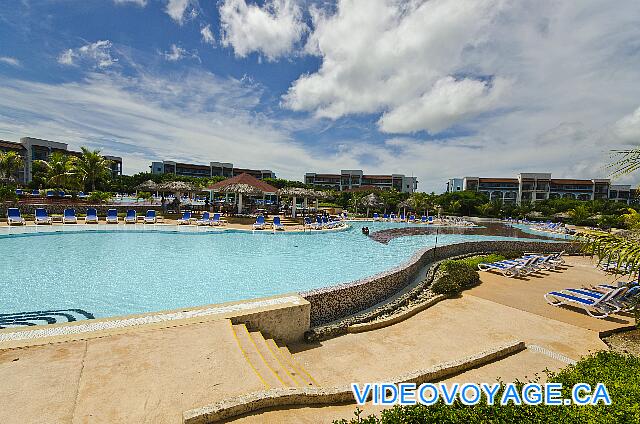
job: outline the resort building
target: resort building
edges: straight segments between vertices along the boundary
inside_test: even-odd
[[[32,181],[34,161],[41,160],[47,161],[52,153],[57,152],[67,155],[76,156],[81,156],[81,152],[69,150],[67,144],[59,142],[28,137],[22,137],[19,143],[0,140],[0,150],[5,151],[14,150],[22,157],[24,164],[23,169],[19,170],[16,176],[17,181],[25,184]],[[104,155],[105,158],[111,161],[111,171],[114,177],[122,174],[122,158],[114,156]]]
[[[270,170],[265,170],[241,168],[235,168],[232,163],[210,162],[209,165],[191,164],[165,160],[161,162],[152,162],[150,167],[153,174],[172,174],[184,176],[199,177],[211,177],[220,176],[228,178],[245,173],[250,175],[258,179],[272,178],[276,178],[276,174]]]
[[[487,195],[491,201],[499,200],[505,203],[513,203],[532,202],[551,199],[566,198],[580,200],[590,200],[607,199],[630,204],[633,199],[631,185],[612,185],[609,179],[564,179],[552,178],[551,173],[519,173],[516,178],[488,178],[474,177],[454,178],[447,181],[447,192],[452,192],[466,190],[481,192]]]
[[[341,170],[340,174],[305,173],[304,184],[325,188],[330,188],[341,191],[345,190],[364,189],[377,189],[388,190],[393,188],[400,192],[411,193],[417,190],[417,186],[418,182],[416,177],[407,177],[402,174],[380,175],[370,175],[364,174],[362,170]]]

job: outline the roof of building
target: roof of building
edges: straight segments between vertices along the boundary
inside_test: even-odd
[[[241,174],[233,177],[216,183],[208,187],[208,189],[216,191],[221,189],[229,185],[236,184],[246,184],[256,188],[265,193],[275,193],[278,189],[275,187],[246,173]]]
[[[25,148],[22,144],[15,142],[0,140],[0,148],[6,148],[11,149],[22,150]]]

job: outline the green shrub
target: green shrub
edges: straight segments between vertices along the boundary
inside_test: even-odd
[[[450,275],[453,278],[460,284],[461,288],[467,288],[479,283],[480,279],[479,275],[475,268],[470,265],[460,261],[444,261],[439,268],[439,273]]]
[[[434,293],[439,294],[454,294],[459,293],[462,289],[461,284],[452,276],[448,274],[445,274],[435,279],[431,286],[431,289]]]
[[[361,417],[356,411],[356,419],[333,421],[337,424],[353,424],[360,423],[371,424],[412,423],[513,423],[640,423],[640,407],[638,401],[640,397],[640,357],[604,351],[582,359],[575,365],[566,367],[557,374],[549,374],[548,382],[563,383],[562,398],[570,398],[572,387],[578,383],[589,383],[593,389],[597,383],[603,383],[607,389],[613,404],[607,406],[600,402],[596,405],[582,406],[550,406],[546,405],[528,406],[516,406],[511,403],[503,406],[498,403],[494,405],[487,405],[484,398],[477,405],[465,406],[458,401],[450,406],[440,401],[430,406],[419,405],[413,406],[397,406],[383,411],[379,417],[375,416]]]
[[[101,203],[109,201],[112,197],[112,194],[108,192],[94,191],[92,192],[91,192],[88,198],[88,201],[92,203]]]
[[[509,259],[514,259],[519,258],[523,256],[523,252],[521,251],[501,251],[497,253],[497,254],[503,257],[508,260]]]

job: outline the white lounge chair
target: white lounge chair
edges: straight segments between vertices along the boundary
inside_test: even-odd
[[[618,312],[619,308],[610,303],[613,300],[619,295],[628,289],[625,287],[621,287],[604,294],[597,294],[594,292],[589,293],[583,289],[567,289],[559,291],[553,291],[544,295],[545,300],[552,306],[556,306],[569,305],[581,307],[590,316],[597,318],[605,318],[612,313]]]

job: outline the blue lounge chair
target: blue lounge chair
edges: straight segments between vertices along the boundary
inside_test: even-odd
[[[66,195],[67,194],[63,191],[59,191],[58,194],[59,197],[65,197]]]
[[[77,218],[76,214],[75,209],[71,208],[68,208],[64,210],[62,219],[63,223],[63,224],[72,223],[77,223]]]
[[[88,208],[86,212],[85,220],[85,224],[94,223],[98,224],[99,220],[97,213],[97,210],[94,208]]]
[[[396,221],[396,216],[393,212],[391,215],[390,213],[389,220],[392,221]]]
[[[314,226],[314,225],[311,220],[310,217],[305,217],[304,220],[304,227],[307,228],[313,228]]]
[[[348,218],[348,214],[346,211],[342,213],[342,218],[345,220],[349,219]]]
[[[191,212],[189,211],[187,211],[183,213],[182,217],[177,220],[177,223],[180,225],[187,225],[191,223]]]
[[[40,196],[40,192],[39,189],[33,189],[31,195],[34,196]]]
[[[384,215],[383,213],[383,220],[385,221],[389,221],[389,215],[385,213]]]
[[[156,211],[154,210],[147,210],[146,214],[144,218],[144,222],[145,224],[149,223],[154,224],[157,222]]]
[[[410,215],[409,218],[409,220],[407,221],[412,222],[416,222],[416,218],[415,215]]]
[[[585,310],[589,316],[596,318],[605,318],[612,313],[618,312],[619,308],[609,303],[628,289],[625,287],[621,287],[604,294],[595,294],[594,292],[590,295],[584,294],[588,291],[581,289],[568,289],[560,291],[553,291],[544,295],[545,300],[552,306],[557,306],[568,305],[580,307]]]
[[[25,225],[26,223],[24,219],[22,217],[18,208],[8,208],[7,211],[7,221],[8,225],[18,224],[19,225]]]
[[[211,220],[211,225],[216,226],[222,225],[226,225],[226,221],[222,219],[221,218],[221,214],[219,213],[214,213],[213,217]]]
[[[211,225],[211,221],[210,214],[208,211],[204,211],[206,212],[203,212],[201,219],[200,219],[196,221],[196,225]]]
[[[85,194],[85,193],[81,191],[78,193],[78,197],[81,198],[85,198],[89,196]]]
[[[124,219],[125,224],[130,223],[131,223],[135,224],[137,221],[137,214],[135,210],[133,209],[128,209],[126,215]]]
[[[374,213],[373,216],[373,221],[379,221],[380,219],[379,215],[378,213]]]
[[[52,224],[52,219],[44,208],[37,208],[35,211],[35,217],[34,221],[36,225],[45,224]]]
[[[523,267],[521,264],[516,263],[512,262],[500,261],[501,262],[487,263],[482,263],[478,264],[478,269],[481,271],[494,271],[499,272],[503,275],[509,277],[514,277],[519,276]]]
[[[272,225],[274,230],[280,230],[284,231],[285,229],[284,225],[282,224],[279,216],[275,216],[273,219],[273,221]]]
[[[428,218],[428,222],[429,224],[433,224],[434,220],[434,217],[433,216],[429,216]]]
[[[55,197],[55,192],[51,190],[48,190],[46,193],[46,197],[48,198],[52,198]]]
[[[400,223],[401,222],[403,222],[407,219],[405,219],[405,215],[403,214],[401,214],[399,218]]]
[[[24,194],[23,190],[21,189],[16,189],[15,192],[17,196],[23,196]]]
[[[265,223],[265,219],[263,215],[258,215],[256,219],[256,221],[253,225],[253,229],[264,229],[266,224]]]
[[[114,223],[112,224],[117,224],[119,219],[117,214],[117,210],[115,209],[110,209],[107,211],[106,220],[107,224]]]
[[[427,223],[427,217],[423,215],[421,218],[421,222],[423,223]]]

